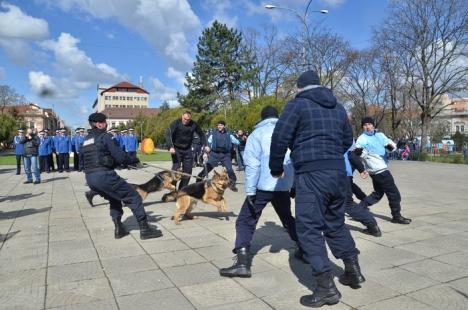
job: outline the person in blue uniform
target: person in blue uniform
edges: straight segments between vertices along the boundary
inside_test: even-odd
[[[82,171],[83,167],[83,162],[82,157],[80,154],[80,148],[85,138],[84,132],[84,128],[78,128],[78,132],[75,136],[74,142],[76,155],[77,159],[77,169],[80,173]]]
[[[71,141],[69,137],[66,133],[66,129],[61,129],[58,138],[56,138],[56,147],[58,155],[58,169],[59,173],[61,173],[65,170],[66,172],[70,172],[69,161],[70,152],[72,151],[72,146]]]
[[[125,143],[125,150],[131,158],[135,160],[137,158],[136,153],[138,146],[138,141],[135,135],[134,136],[134,131],[131,127],[129,130],[128,128],[128,135],[126,136]]]
[[[78,169],[78,163],[79,159],[78,158],[78,154],[76,150],[76,139],[79,134],[79,128],[77,128],[75,129],[75,133],[71,138],[70,136],[71,149],[71,153],[73,153],[73,168],[76,172]]]
[[[13,140],[13,144],[15,148],[16,164],[17,169],[16,171],[16,175],[20,175],[21,171],[21,166],[22,158],[24,154],[24,145],[20,143],[24,136],[24,130],[20,129],[19,129],[17,134],[14,138]]]
[[[140,230],[140,238],[145,239],[161,237],[163,233],[155,227],[148,225],[147,216],[143,206],[142,199],[135,189],[131,186],[114,171],[115,166],[122,165],[139,164],[139,159],[130,158],[128,154],[122,150],[112,138],[112,135],[106,132],[107,124],[105,115],[101,113],[93,113],[88,118],[91,129],[82,144],[80,150],[83,158],[85,178],[88,185],[91,190],[96,192],[110,202],[110,215],[113,221],[115,227],[114,236],[117,240],[129,234],[127,230],[121,221],[123,213],[122,203],[130,208],[138,223]]]
[[[38,151],[39,155],[39,167],[41,172],[45,172],[50,173],[49,157],[52,152],[52,142],[51,138],[47,136],[46,132],[43,130],[39,132],[39,138],[40,142]]]
[[[317,284],[313,294],[302,296],[299,301],[303,306],[317,307],[339,303],[341,295],[335,285],[331,262],[328,257],[325,241],[336,258],[344,260],[345,272],[339,279],[342,284],[357,288],[366,280],[362,276],[358,260],[359,252],[345,222],[345,208],[348,183],[343,156],[353,143],[352,131],[346,111],[329,89],[320,85],[320,79],[315,71],[310,70],[300,75],[297,81],[297,96],[287,103],[275,127],[272,137],[269,164],[272,176],[280,178],[284,175],[283,163],[288,147],[291,151],[291,157],[295,171],[295,184],[296,229],[300,244],[310,265]]]

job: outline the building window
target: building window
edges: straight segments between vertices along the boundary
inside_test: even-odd
[[[457,125],[456,128],[456,132],[459,132],[460,130],[460,126]]]
[[[131,97],[127,97],[127,101],[128,100],[130,101],[134,99]]]
[[[115,127],[116,125],[115,121],[114,123],[113,121],[111,127]]]
[[[114,100],[118,100],[118,96],[113,96],[112,99]]]
[[[462,132],[464,132],[464,125],[461,125],[460,130]]]

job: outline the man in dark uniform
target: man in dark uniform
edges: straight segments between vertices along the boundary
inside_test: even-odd
[[[114,235],[116,239],[124,237],[128,232],[122,223],[121,218],[123,214],[122,202],[131,209],[138,222],[140,230],[140,238],[145,239],[161,237],[162,232],[148,224],[146,213],[143,207],[141,196],[123,179],[114,171],[115,166],[123,164],[137,164],[139,159],[131,159],[112,139],[112,135],[106,132],[107,123],[105,114],[100,113],[94,113],[89,116],[89,122],[92,129],[86,137],[80,149],[82,153],[86,180],[89,187],[110,202],[110,214],[115,226],[115,230]]]
[[[289,147],[295,170],[296,210],[296,228],[299,242],[305,253],[305,258],[311,265],[317,284],[313,294],[300,297],[300,303],[305,306],[316,307],[338,303],[341,295],[334,283],[331,265],[325,244],[325,239],[335,258],[344,260],[345,272],[340,278],[341,283],[357,289],[365,280],[360,271],[357,256],[359,252],[349,231],[344,222],[345,206],[348,183],[343,155],[353,143],[352,131],[345,109],[337,101],[330,89],[320,86],[320,79],[315,71],[307,71],[300,76],[297,82],[298,93],[294,99],[287,103],[281,116],[276,124],[272,137],[269,166],[273,177],[283,177],[283,161]]]
[[[239,145],[240,143],[225,127],[225,120],[220,120],[217,125],[217,129],[213,130],[207,141],[210,146],[211,151],[209,155],[208,161],[206,164],[206,169],[203,169],[198,175],[200,179],[204,177],[213,169],[220,163],[225,167],[228,173],[230,180],[229,187],[232,191],[237,192],[238,190],[235,184],[237,179],[234,171],[232,167],[232,162],[230,153],[233,145]]]
[[[195,132],[198,134],[201,139],[203,146],[206,146],[206,138],[203,132],[197,123],[191,120],[192,116],[191,112],[187,111],[183,113],[181,118],[171,123],[166,133],[166,143],[172,156],[172,170],[177,171],[182,164],[184,174],[191,174],[193,165],[193,156],[191,148],[193,140],[193,136]],[[189,184],[190,177],[186,175],[182,176],[178,189],[180,189]]]

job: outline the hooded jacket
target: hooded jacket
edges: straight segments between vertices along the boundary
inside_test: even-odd
[[[343,159],[343,155],[353,143],[352,131],[345,108],[338,102],[330,89],[318,85],[300,93],[286,105],[284,110],[275,127],[272,138],[269,164],[271,171],[276,173],[282,171],[282,165],[287,149],[291,148],[291,156],[296,172],[301,173],[319,170],[345,170],[345,163]]]
[[[283,163],[284,175],[282,178],[272,178],[268,165],[270,156],[270,147],[272,134],[275,126],[278,120],[277,118],[268,118],[258,123],[255,127],[254,131],[249,135],[244,152],[245,176],[245,190],[247,195],[255,195],[257,190],[272,191],[289,191],[293,184],[294,172],[291,161],[289,157],[289,151],[286,155]]]

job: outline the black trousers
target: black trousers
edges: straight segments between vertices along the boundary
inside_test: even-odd
[[[69,171],[70,170],[69,165],[69,153],[59,153],[58,156],[58,171],[63,173],[64,169],[67,171]]]
[[[127,207],[129,207],[138,221],[146,219],[146,213],[143,206],[141,196],[123,179],[114,171],[100,171],[98,172],[90,173],[86,174],[86,182],[91,190],[97,193],[110,202],[110,216],[114,220],[123,215],[122,201]]]
[[[74,170],[79,170],[79,159],[78,154],[75,150],[73,153],[74,157],[73,158],[73,164]]]
[[[54,154],[55,153],[50,153],[52,154],[48,155],[48,159],[49,165],[52,171],[55,171],[54,158],[53,160]],[[55,156],[57,156],[56,154]]]
[[[175,171],[176,170],[180,168],[182,165],[183,171],[184,173],[188,174],[192,174],[193,162],[193,156],[192,151],[190,148],[186,150],[176,149],[176,154],[171,154],[172,160],[172,167],[171,169]],[[182,177],[178,188],[179,190],[188,185],[191,177],[183,175]]]
[[[19,175],[21,171],[21,167],[22,157],[24,156],[20,155],[16,155],[16,165],[17,169],[16,170],[16,174]]]
[[[352,192],[359,200],[363,200],[367,195],[363,192],[361,188],[353,182],[352,182],[351,186]]]
[[[345,171],[337,170],[319,170],[295,175],[296,201],[296,229],[300,244],[305,253],[305,257],[312,267],[314,274],[319,274],[323,272],[331,271],[331,264],[328,258],[325,242],[326,241],[331,251],[336,258],[341,259],[351,258],[359,254],[354,241],[346,225],[344,216],[345,210],[347,187],[349,186],[347,177]]]
[[[45,155],[43,156],[39,156],[39,167],[41,172],[48,172],[50,171],[49,160],[49,155]]]
[[[394,179],[390,171],[387,170],[383,172],[375,175],[370,175],[372,180],[374,191],[359,203],[363,206],[367,207],[372,205],[380,201],[384,194],[387,196],[392,216],[399,216],[401,211],[401,196],[399,191],[394,181]]]
[[[374,217],[367,207],[365,207],[361,204],[357,204],[353,199],[353,193],[352,191],[353,177],[348,175],[349,185],[347,188],[347,194],[345,208],[345,212],[349,215],[355,220],[360,222],[366,226],[373,226],[378,225]]]
[[[259,219],[265,206],[271,202],[284,228],[287,229],[290,237],[294,241],[298,242],[295,220],[291,213],[291,205],[289,191],[274,192],[257,190],[256,197],[254,205],[250,205],[249,201],[246,199],[243,204],[236,221],[236,236],[235,247],[236,249],[244,247],[249,248]]]
[[[231,181],[232,182],[236,182],[237,178],[233,169],[232,166],[231,154],[229,153],[219,153],[211,151],[209,155],[208,161],[206,164],[206,172],[204,168],[198,175],[199,177],[203,178],[213,169],[218,166],[219,162],[220,163],[226,168],[228,174]]]

